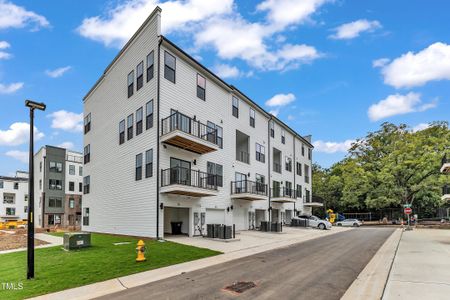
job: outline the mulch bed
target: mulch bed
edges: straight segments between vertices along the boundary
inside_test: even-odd
[[[11,234],[2,232],[0,230],[0,251],[7,250],[9,250],[21,248],[25,248],[27,245],[27,240],[26,231],[25,229],[25,234],[22,232],[15,233]],[[35,239],[35,246],[45,245],[49,243],[39,240]]]

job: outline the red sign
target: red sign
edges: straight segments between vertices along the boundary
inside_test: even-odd
[[[412,213],[412,209],[408,207],[406,208],[404,208],[404,213],[408,215]]]

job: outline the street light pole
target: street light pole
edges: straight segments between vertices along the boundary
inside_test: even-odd
[[[29,154],[29,177],[28,202],[27,239],[27,279],[31,279],[34,278],[34,212],[34,110],[37,109],[44,111],[46,109],[46,105],[44,103],[40,103],[34,102],[30,100],[25,100],[25,106],[30,108],[30,131]]]

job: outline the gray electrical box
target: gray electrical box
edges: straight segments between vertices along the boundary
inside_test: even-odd
[[[75,232],[71,233],[65,233],[64,236],[63,244],[65,250],[71,250],[89,247],[91,246],[91,233],[83,232]]]

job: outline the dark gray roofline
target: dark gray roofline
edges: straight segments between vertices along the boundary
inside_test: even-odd
[[[0,176],[0,180],[16,181],[21,181],[25,182],[28,181],[28,178],[18,177],[1,176]]]

